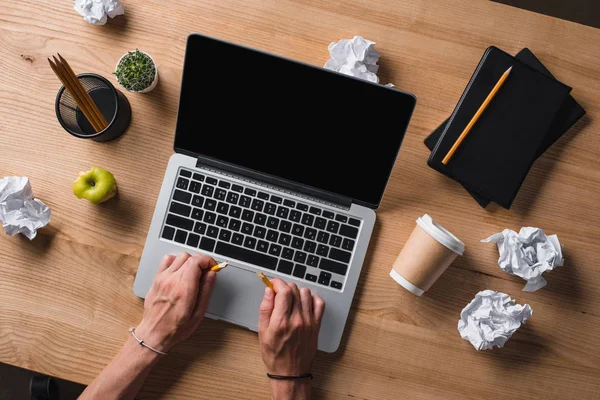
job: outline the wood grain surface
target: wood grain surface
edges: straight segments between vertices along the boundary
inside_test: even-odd
[[[340,350],[334,354],[318,353],[313,369],[315,398],[402,399],[474,399],[489,398],[600,399],[600,159],[600,30],[486,1],[426,0],[169,0],[125,0],[126,15],[109,21],[106,26],[89,26],[73,9],[71,0],[0,0],[0,175],[30,176],[35,195],[51,206],[52,222],[34,241],[0,234],[0,361],[82,383],[89,383],[115,354],[141,316],[143,302],[132,293],[134,277],[172,145],[186,36],[196,31],[321,66],[328,59],[327,44],[359,34],[378,43],[382,79],[416,95],[419,101],[378,215],[378,221]],[[486,47],[493,44],[513,53],[528,46],[558,78],[573,87],[573,95],[589,113],[535,163],[511,210],[479,208],[461,186],[425,166],[428,152],[421,141],[451,112]],[[254,332],[207,319],[197,333],[158,365],[144,388],[140,398],[223,399],[269,398],[269,391]],[[133,108],[132,124],[122,139],[106,144],[72,138],[59,126],[54,113],[54,98],[60,86],[45,59],[59,51],[77,72],[96,72],[112,80],[115,63],[124,52],[136,48],[149,52],[158,63],[160,80],[157,90],[145,95],[126,94]],[[416,218],[426,212],[465,241],[467,249],[423,298],[416,298],[387,276],[393,261],[412,230]],[[525,282],[500,270],[495,246],[478,241],[505,228],[517,229],[535,225],[558,235],[565,248],[566,266],[547,275],[548,286],[535,293],[520,292]],[[503,291],[534,308],[533,318],[501,349],[479,353],[457,333],[458,312],[483,288]],[[74,198],[70,187],[78,172],[94,165],[113,171],[120,189],[119,197],[101,206]],[[392,135],[395,115],[376,115],[389,121]],[[218,60],[205,58],[218,69]]]

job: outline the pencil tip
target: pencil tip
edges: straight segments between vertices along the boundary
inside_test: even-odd
[[[513,67],[512,65],[506,72],[506,73],[510,73]]]
[[[261,271],[256,271],[256,275],[262,278],[264,275]]]

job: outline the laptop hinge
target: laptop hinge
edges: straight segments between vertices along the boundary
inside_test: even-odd
[[[241,178],[255,184],[286,193],[302,197],[328,205],[343,209],[348,210],[352,204],[352,199],[338,195],[284,179],[265,174],[252,170],[204,157],[198,156],[197,158],[196,167],[209,167],[219,173],[224,173],[235,178]]]

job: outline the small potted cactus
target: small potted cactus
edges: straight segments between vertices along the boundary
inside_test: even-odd
[[[119,84],[127,91],[137,93],[145,93],[149,92],[155,88],[158,82],[158,69],[155,62],[150,55],[137,49],[128,52],[121,57],[118,62],[114,73]]]

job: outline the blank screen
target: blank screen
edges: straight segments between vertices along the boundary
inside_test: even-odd
[[[351,198],[364,204],[377,206],[381,200],[415,104],[415,99],[412,95],[300,63],[199,35],[192,35],[188,38],[175,140],[175,149],[193,153]]]

